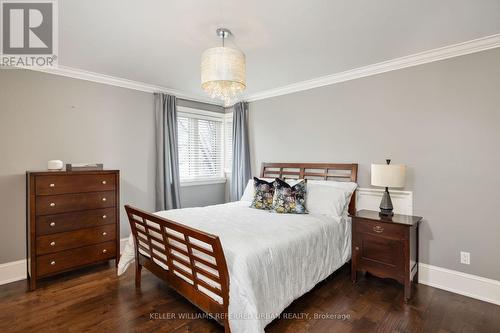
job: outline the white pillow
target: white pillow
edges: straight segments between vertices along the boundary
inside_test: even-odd
[[[350,201],[350,199],[358,184],[351,182],[342,182],[318,180],[308,180],[307,184],[306,205],[307,208],[310,213],[341,217],[347,214]]]
[[[344,192],[340,189],[331,186],[320,184],[307,184],[306,201],[306,207],[309,213],[341,217],[343,214],[346,203],[346,197]]]
[[[253,178],[248,181],[248,182],[244,192],[240,200],[241,201],[245,201],[252,202],[254,197],[254,190],[255,192],[254,185],[254,180]],[[258,179],[264,180],[268,182],[272,182],[276,179],[272,178],[260,178]]]
[[[341,182],[337,181],[317,180],[307,180],[308,184],[321,184],[331,186],[343,190],[348,193],[352,194],[358,186],[357,183],[353,182]]]

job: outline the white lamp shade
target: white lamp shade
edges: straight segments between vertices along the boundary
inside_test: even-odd
[[[406,165],[386,164],[371,164],[371,183],[373,186],[390,187],[405,187],[406,169]]]
[[[237,87],[234,89],[242,90],[246,88],[245,81],[246,68],[245,63],[245,56],[241,51],[227,47],[215,47],[206,50],[202,55],[201,66],[201,82],[204,89],[212,82],[223,81],[232,82]]]
[[[245,56],[241,51],[227,47],[215,47],[206,50],[202,55],[201,66],[201,82],[202,89],[208,93],[211,98],[222,100],[225,106],[229,106],[235,102],[246,87],[246,67]]]

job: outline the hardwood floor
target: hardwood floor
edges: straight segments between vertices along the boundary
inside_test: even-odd
[[[212,320],[193,318],[202,314],[196,308],[144,269],[141,290],[134,289],[133,268],[120,278],[116,277],[114,265],[103,264],[40,282],[38,290],[26,293],[26,282],[22,281],[0,286],[0,332],[157,332],[223,332],[222,327]],[[355,286],[349,279],[349,267],[343,267],[285,310],[283,314],[296,319],[277,319],[267,327],[266,332],[486,332],[500,332],[500,306],[490,304],[423,285],[415,287],[414,296],[406,306],[403,302],[403,288],[395,282],[362,275]],[[315,319],[314,315],[336,315],[341,318]],[[178,318],[181,313],[187,313],[191,318]]]

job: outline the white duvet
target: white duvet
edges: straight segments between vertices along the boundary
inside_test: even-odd
[[[350,258],[351,238],[349,217],[340,218],[309,214],[279,214],[247,207],[251,203],[244,201],[199,208],[190,208],[158,212],[157,215],[219,236],[224,250],[230,277],[229,319],[231,331],[235,333],[246,332],[252,333],[264,332],[264,328],[294,300],[303,295],[345,263]],[[122,274],[134,259],[134,249],[131,237],[120,260],[118,275]]]

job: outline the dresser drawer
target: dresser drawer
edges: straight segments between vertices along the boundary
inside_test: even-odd
[[[36,215],[45,215],[76,211],[113,207],[115,206],[115,192],[111,191],[106,192],[96,192],[88,193],[70,194],[47,196],[36,196]]]
[[[36,216],[36,229],[37,235],[45,235],[91,227],[99,226],[116,223],[116,208],[107,208],[103,209],[99,209],[77,212],[49,215]]]
[[[40,176],[36,177],[36,195],[49,195],[62,194],[86,192],[111,191],[116,188],[116,175],[111,173],[109,174],[103,174],[61,175],[56,175],[52,176],[48,175]]]
[[[115,230],[116,226],[114,225],[106,225],[99,227],[89,228],[73,231],[65,232],[37,237],[36,244],[37,255],[41,255],[89,245],[108,241],[115,240],[116,234]]]
[[[370,220],[356,219],[354,226],[356,232],[366,233],[387,238],[399,239],[403,239],[407,238],[407,228],[404,226],[387,223],[371,221]]]
[[[40,277],[49,275],[92,263],[115,258],[116,254],[116,242],[112,241],[78,248],[37,257],[36,261],[37,265],[37,277]]]

